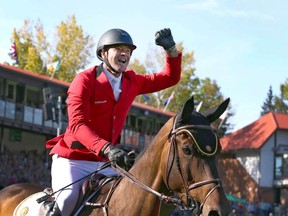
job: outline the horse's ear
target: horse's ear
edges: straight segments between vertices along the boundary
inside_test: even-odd
[[[230,98],[227,98],[226,100],[222,102],[219,106],[214,107],[208,110],[208,111],[202,114],[205,116],[206,116],[206,117],[210,123],[214,122],[216,120],[224,113],[228,106],[230,101]]]
[[[193,96],[188,100],[186,101],[181,112],[182,119],[184,119],[189,118],[194,109],[194,98]]]
[[[179,125],[181,121],[183,124],[183,120],[185,123],[185,119],[189,119],[192,112],[193,112],[194,108],[194,100],[193,95],[191,98],[186,101],[181,111],[178,116],[178,117],[177,121]]]

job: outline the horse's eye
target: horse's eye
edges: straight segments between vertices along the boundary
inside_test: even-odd
[[[178,132],[177,131],[177,136],[183,138],[181,139],[185,138],[188,138],[189,137],[187,133],[188,132],[182,131]]]
[[[191,155],[193,152],[193,147],[191,146],[183,146],[182,149],[183,153],[187,155]]]

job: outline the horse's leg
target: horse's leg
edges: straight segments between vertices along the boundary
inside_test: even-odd
[[[14,211],[14,210],[20,202],[30,195],[34,193],[39,192],[43,190],[43,188],[39,186],[31,184],[24,183],[22,184],[17,184],[11,185],[5,188],[0,191],[0,201],[1,199],[0,206],[0,216],[12,216]]]

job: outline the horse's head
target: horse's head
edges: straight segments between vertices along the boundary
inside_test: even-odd
[[[218,175],[217,166],[217,156],[221,150],[221,146],[217,135],[213,130],[211,123],[218,119],[226,109],[229,103],[229,98],[218,106],[210,110],[206,114],[202,114],[194,110],[194,101],[192,96],[185,104],[181,112],[175,116],[172,129],[168,139],[170,143],[166,162],[162,166],[165,171],[164,181],[167,187],[172,191],[176,192],[186,203],[186,207],[193,209],[195,214],[212,215],[227,215],[230,208],[224,192]]]

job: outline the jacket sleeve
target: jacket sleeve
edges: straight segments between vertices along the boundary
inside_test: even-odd
[[[166,63],[162,71],[148,75],[138,75],[137,82],[138,82],[139,90],[139,94],[150,93],[162,90],[175,85],[180,81],[181,75],[181,74],[182,52],[178,52],[178,57],[173,58],[171,57],[166,57]]]

